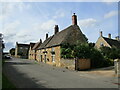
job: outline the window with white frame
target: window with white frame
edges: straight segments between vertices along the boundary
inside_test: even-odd
[[[52,55],[52,62],[55,62],[55,55]]]

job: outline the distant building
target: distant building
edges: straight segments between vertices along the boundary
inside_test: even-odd
[[[74,12],[74,15],[72,17],[72,25],[71,25],[63,30],[59,32],[59,28],[58,25],[55,25],[54,31],[54,35],[53,35],[49,37],[48,38],[48,34],[46,34],[46,40],[42,43],[37,51],[37,61],[51,64],[56,64],[54,65],[58,66],[60,65],[61,53],[61,45],[68,43],[68,44],[72,45],[77,44],[77,42],[83,43],[87,43],[86,37],[85,36],[82,32],[77,24],[77,17]]]
[[[112,48],[119,48],[120,50],[120,40],[118,35],[115,39],[113,39],[111,38],[111,34],[108,34],[108,37],[104,37],[102,34],[102,30],[100,33],[100,36],[97,41],[95,45],[95,48],[99,49],[100,47],[104,46]]]
[[[28,58],[28,54],[30,45],[28,44],[21,44],[17,42],[16,41],[15,53],[15,57],[26,58]]]

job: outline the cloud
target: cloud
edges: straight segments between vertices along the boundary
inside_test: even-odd
[[[107,18],[110,18],[118,14],[118,11],[111,11],[107,13],[104,15],[105,20]]]
[[[64,17],[66,15],[62,12],[58,13],[54,16],[52,17],[55,19]]]
[[[88,28],[89,27],[93,27],[97,24],[97,20],[92,18],[88,18],[88,19],[79,20],[78,22],[80,26],[81,27]]]
[[[23,10],[27,10],[31,8],[31,5],[30,4],[26,4],[23,2],[18,3],[16,2],[11,2],[7,3],[2,3],[2,6],[1,4],[0,8],[2,8],[1,11],[2,13],[0,15],[0,20],[2,20],[6,19],[11,16],[11,15],[15,13],[16,10],[22,12]]]
[[[65,16],[64,10],[60,9],[58,10],[57,11],[53,17],[53,19],[61,18]]]
[[[45,35],[45,33],[49,32],[51,33],[53,29],[55,24],[56,24],[56,21],[52,20],[48,20],[48,21],[41,23],[37,23],[30,26],[33,26],[29,29],[25,29],[23,28],[24,29],[20,29],[18,28],[22,25],[21,24],[19,21],[15,21],[11,23],[4,25],[4,32],[3,30],[4,37],[4,41],[7,43],[12,43],[14,44],[16,42],[26,43],[30,42],[29,43],[34,41],[35,42],[41,38],[42,39],[44,39]]]

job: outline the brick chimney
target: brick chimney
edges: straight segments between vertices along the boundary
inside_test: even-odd
[[[110,40],[111,38],[111,34],[109,32],[108,37]]]
[[[102,35],[102,31],[100,31],[100,37],[104,36]]]
[[[46,33],[46,40],[48,37],[48,33]]]
[[[74,15],[72,17],[72,25],[77,25],[77,15],[76,17],[75,13],[73,13]]]
[[[59,29],[58,25],[55,25],[54,32],[55,35],[58,31],[59,33]]]
[[[115,39],[119,41],[120,40],[118,35],[117,37],[116,35]]]

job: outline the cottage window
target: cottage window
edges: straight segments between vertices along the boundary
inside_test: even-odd
[[[100,46],[104,46],[104,44],[102,43],[100,43]]]
[[[55,62],[55,55],[52,55],[52,62]]]

